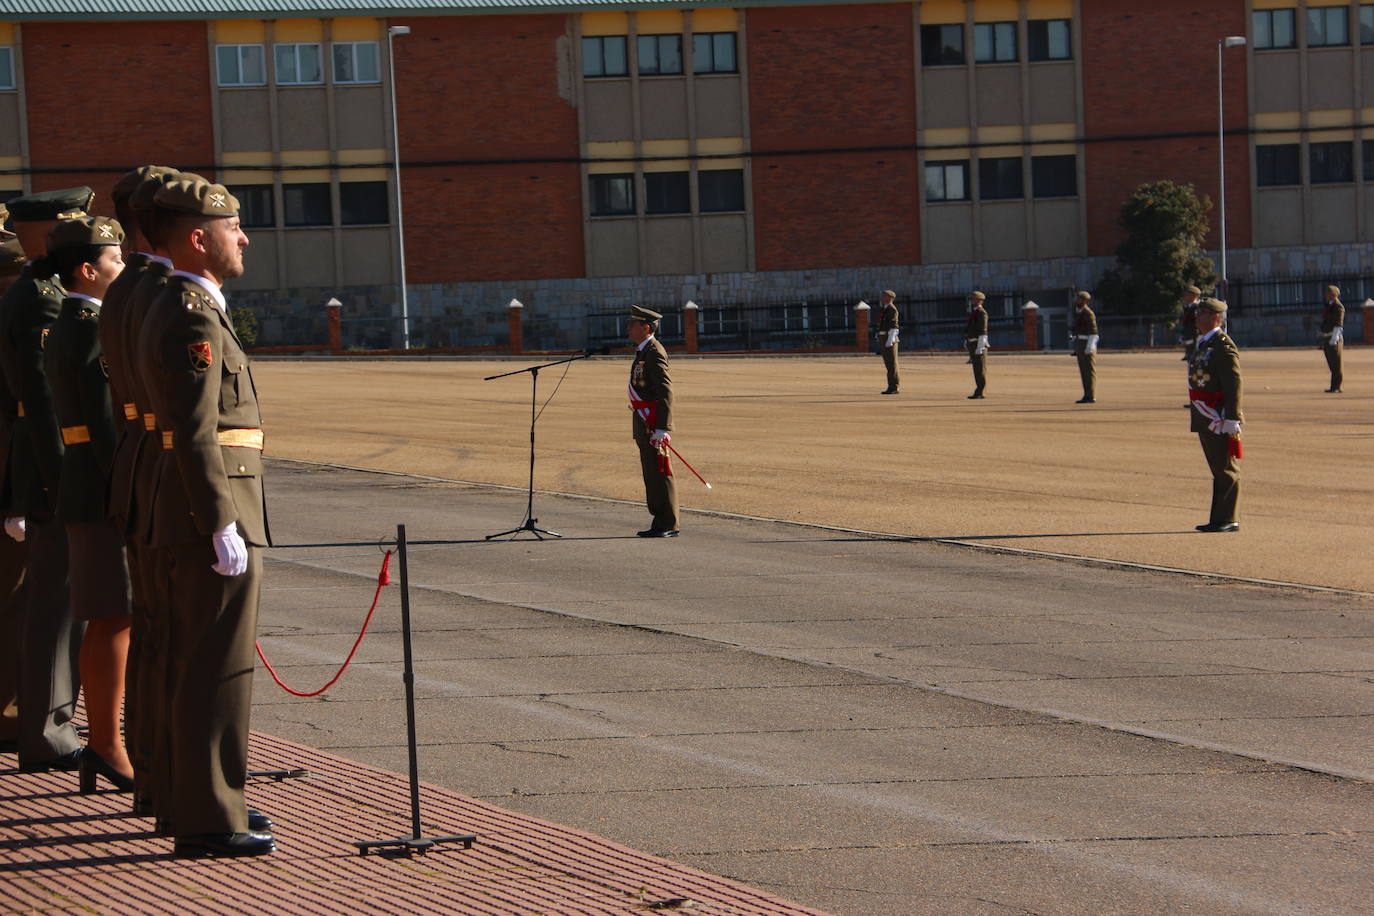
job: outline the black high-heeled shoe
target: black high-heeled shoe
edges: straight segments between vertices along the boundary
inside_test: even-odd
[[[133,779],[121,773],[88,746],[79,758],[79,787],[81,795],[94,794],[97,790],[97,775],[103,776],[120,792],[131,792],[134,787]]]

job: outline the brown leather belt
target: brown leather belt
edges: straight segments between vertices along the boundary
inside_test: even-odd
[[[91,439],[88,427],[84,425],[77,426],[61,427],[61,434],[63,442],[66,445],[89,443]]]
[[[231,447],[248,448],[260,451],[264,448],[264,434],[262,429],[230,429],[218,431],[216,435],[217,443],[223,447]],[[173,430],[162,430],[162,449],[171,451],[174,447],[175,436]]]

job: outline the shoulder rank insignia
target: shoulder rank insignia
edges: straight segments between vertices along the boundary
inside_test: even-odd
[[[183,302],[187,310],[203,310],[205,305],[205,299],[202,293],[195,290],[186,290],[183,295]]]
[[[80,320],[94,321],[98,319],[98,315],[94,310],[87,308],[83,308],[78,311],[76,318]]]
[[[213,361],[211,343],[207,340],[187,345],[191,367],[196,371],[204,371],[210,368]]]

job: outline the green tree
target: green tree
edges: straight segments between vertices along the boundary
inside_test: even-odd
[[[1152,315],[1178,313],[1185,287],[1193,284],[1207,292],[1219,281],[1212,262],[1204,253],[1203,242],[1209,229],[1208,214],[1213,205],[1208,197],[1198,198],[1192,185],[1179,185],[1167,180],[1143,184],[1123,203],[1118,222],[1126,232],[1126,237],[1116,250],[1118,266],[1105,272],[1094,294],[1117,314]]]
[[[231,319],[236,333],[245,348],[252,348],[256,343],[258,326],[255,314],[249,307],[239,307],[231,309]]]

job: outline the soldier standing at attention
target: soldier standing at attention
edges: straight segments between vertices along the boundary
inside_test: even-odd
[[[1096,317],[1089,304],[1092,296],[1086,291],[1079,291],[1075,297],[1075,314],[1073,328],[1073,351],[1077,361],[1084,395],[1075,403],[1095,403],[1095,355],[1098,343],[1098,329]]]
[[[65,297],[46,258],[48,233],[59,220],[83,217],[95,194],[87,187],[36,193],[9,201],[12,222],[30,262],[0,303],[0,370],[15,410],[6,474],[10,488],[4,529],[15,540],[26,540],[25,595],[19,624],[18,747],[20,771],[76,770],[83,749],[72,722],[79,686],[77,659],[83,629],[74,623],[68,598],[68,564],[66,532],[55,516],[63,445],[49,384],[43,369],[43,347]]]
[[[666,447],[671,439],[669,432],[672,428],[672,393],[666,350],[654,335],[662,315],[646,308],[632,305],[627,327],[627,335],[636,348],[629,383],[629,395],[632,412],[632,435],[638,447],[648,509],[652,516],[650,528],[637,532],[639,537],[656,538],[679,536],[679,505]]]
[[[1339,298],[1340,290],[1336,285],[1326,286],[1325,295],[1326,304],[1323,311],[1320,331],[1321,345],[1330,371],[1331,381],[1326,393],[1341,393],[1343,380],[1342,364],[1343,352],[1343,325],[1345,310]]]
[[[969,313],[964,334],[965,345],[973,371],[975,383],[975,390],[967,399],[983,399],[986,382],[986,355],[989,347],[988,340],[988,316],[983,305],[986,297],[983,292],[974,290],[969,297]]]
[[[17,684],[19,657],[17,642],[12,636],[16,633],[23,594],[21,588],[25,551],[23,543],[0,535],[0,631],[10,636],[0,643],[0,753],[15,753],[17,749]],[[16,239],[2,227],[8,218],[8,210],[0,203],[0,298],[14,284],[23,269],[26,259]],[[7,464],[11,423],[15,407],[4,385],[0,383],[0,470]]]
[[[1196,526],[1199,532],[1232,532],[1238,530],[1239,461],[1241,457],[1242,391],[1238,348],[1220,327],[1227,307],[1225,302],[1209,298],[1199,301],[1196,319],[1199,335],[1190,368],[1189,395],[1192,406],[1191,429],[1197,433],[1213,479],[1210,515],[1206,524]]]
[[[120,224],[103,216],[60,221],[49,234],[48,255],[67,294],[44,348],[44,371],[50,383],[64,446],[56,515],[65,527],[68,546],[71,607],[75,619],[86,624],[79,660],[88,724],[88,741],[80,760],[81,794],[95,792],[98,774],[122,791],[133,790],[133,772],[120,727],[125,695],[125,675],[130,633],[129,586],[122,531],[108,516],[109,479],[116,432],[108,383],[98,332],[103,296],[124,267],[120,246],[125,236]]]
[[[172,759],[169,798],[157,800],[159,812],[165,811],[177,856],[258,856],[276,849],[271,833],[254,828],[244,797],[262,547],[270,544],[262,478],[263,431],[248,359],[234,331],[221,286],[243,272],[243,250],[249,243],[239,224],[237,200],[221,185],[182,177],[158,188],[154,202],[168,216],[164,241],[175,266],[142,323],[137,363],[161,433],[162,457],[152,510],[152,540],[165,584],[170,642],[167,656],[173,680],[167,726]]]
[[[887,387],[881,394],[887,395],[899,393],[899,377],[897,365],[899,330],[899,316],[895,304],[895,293],[891,290],[884,290],[881,295],[876,334],[881,348],[887,379]]]
[[[1197,310],[1197,303],[1201,296],[1201,292],[1198,287],[1189,285],[1185,290],[1180,314],[1179,325],[1182,340],[1185,350],[1183,360],[1190,363],[1194,350],[1198,333],[1195,321]]]

